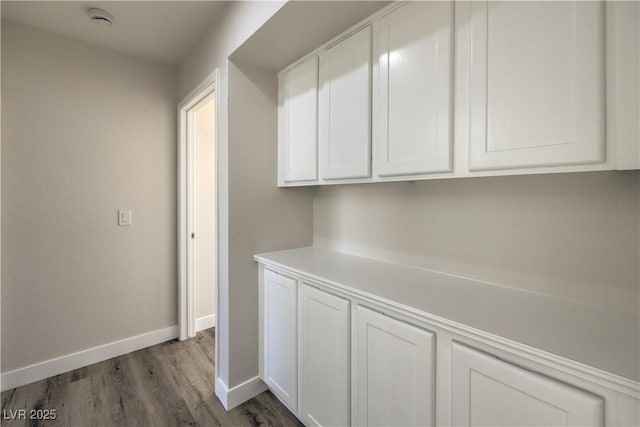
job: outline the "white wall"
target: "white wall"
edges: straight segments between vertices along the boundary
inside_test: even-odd
[[[215,294],[214,290],[215,278],[215,127],[215,100],[211,99],[195,112],[196,180],[196,266],[195,279],[196,319],[207,317],[215,314]]]
[[[513,287],[565,297],[637,312],[640,299],[640,172],[598,172],[547,175],[475,178],[380,184],[322,187],[314,199],[314,243],[353,253],[475,278]]]
[[[177,73],[175,69],[150,63],[51,33],[2,21],[2,247],[2,372],[134,335],[177,325],[176,209],[176,137]],[[117,208],[131,208],[133,213],[133,227],[117,227]]]

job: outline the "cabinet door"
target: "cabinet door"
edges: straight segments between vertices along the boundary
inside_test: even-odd
[[[263,379],[268,386],[295,411],[297,406],[297,327],[297,281],[265,269],[263,279],[263,373]]]
[[[522,369],[484,353],[454,342],[452,364],[452,415],[453,425],[464,426],[602,426],[604,422],[604,406],[603,399],[550,378]]]
[[[280,105],[279,116],[279,168],[281,176],[281,184],[303,181],[317,181],[317,120],[318,74],[318,57],[313,57],[285,72],[279,76]]]
[[[319,104],[319,132],[321,167],[321,175],[325,180],[370,177],[371,113],[371,27],[368,26],[331,47],[320,55],[320,76],[321,88]]]
[[[377,175],[382,176],[393,176],[452,171],[452,112],[453,8],[454,2],[417,2],[410,3],[385,16],[374,24],[374,57],[376,61],[374,83],[374,153],[377,159]]]
[[[360,306],[357,309],[357,343],[356,356],[357,376],[356,385],[357,389],[356,424],[364,426],[425,426],[434,425],[435,372],[435,334]]]
[[[300,290],[299,302],[300,330],[300,413],[308,426],[345,426],[350,424],[350,339],[349,304],[348,300],[329,294],[304,284]]]
[[[605,161],[604,83],[605,73],[604,4],[600,2],[543,2],[471,2],[470,11],[471,50],[469,110],[470,140],[470,170],[480,170],[594,163]]]

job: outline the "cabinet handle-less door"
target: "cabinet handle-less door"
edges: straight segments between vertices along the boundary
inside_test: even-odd
[[[479,2],[473,1],[470,7],[471,55],[470,74],[469,115],[470,170],[483,170],[594,163],[605,161],[604,121],[605,45],[604,4],[600,2]]]
[[[299,299],[300,385],[300,414],[308,426],[346,426],[350,424],[350,340],[350,328],[349,301],[304,284],[300,289]]]
[[[385,16],[375,23],[373,31],[375,64],[374,69],[374,106],[373,111],[374,123],[374,152],[377,162],[377,175],[382,176],[395,176],[441,172],[450,172],[452,168],[452,74],[454,17],[453,2],[416,1],[405,5]]]
[[[321,175],[324,180],[363,178],[370,177],[371,113],[371,25],[363,29],[341,41],[320,54],[320,73],[319,132]]]
[[[281,184],[304,181],[317,181],[317,109],[318,87],[318,58],[315,56],[279,75],[280,100],[279,121],[279,163],[281,178]]]
[[[264,293],[263,300],[263,336],[264,380],[274,393],[278,395],[293,410],[297,410],[297,335],[296,322],[297,306],[297,281],[266,269],[263,278]]]
[[[454,342],[452,362],[452,414],[453,426],[513,426],[583,426],[602,426],[604,422],[604,402],[601,398],[555,380],[522,369],[484,353]]]
[[[427,426],[434,425],[435,377],[435,334],[429,332],[358,305],[356,313],[357,319],[357,331],[356,364],[357,368],[356,391],[357,396],[356,413],[356,426]]]

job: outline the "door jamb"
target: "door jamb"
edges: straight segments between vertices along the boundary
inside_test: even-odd
[[[179,339],[184,340],[195,336],[195,264],[194,260],[195,248],[195,240],[191,239],[190,235],[195,225],[195,200],[193,196],[189,197],[195,186],[194,175],[194,147],[187,128],[189,122],[187,118],[188,114],[195,114],[189,111],[207,97],[213,96],[215,107],[214,141],[215,183],[214,205],[215,213],[215,255],[214,268],[215,304],[216,316],[219,312],[219,169],[218,165],[220,132],[220,110],[219,69],[215,69],[188,95],[178,105],[178,163],[177,167],[178,241],[178,313]],[[218,334],[215,333],[215,360],[218,361]],[[218,363],[214,363],[217,379]]]

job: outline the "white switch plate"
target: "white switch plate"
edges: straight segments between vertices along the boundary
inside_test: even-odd
[[[129,209],[121,209],[119,210],[118,211],[118,225],[121,226],[131,226],[132,224],[132,217],[131,210]]]

